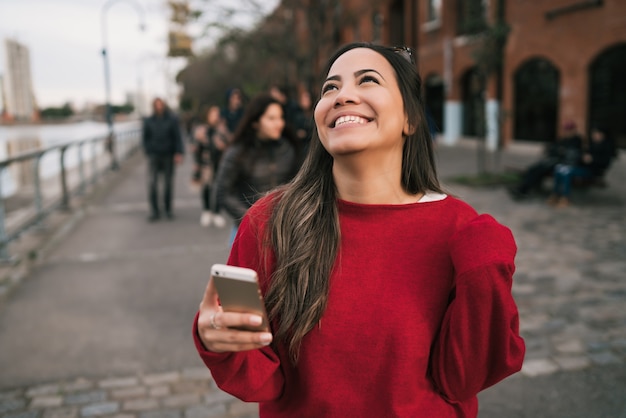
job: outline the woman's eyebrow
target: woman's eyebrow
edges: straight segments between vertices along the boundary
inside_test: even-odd
[[[384,77],[377,71],[373,69],[364,69],[354,72],[354,76],[357,77],[365,73],[370,72],[374,72],[380,76],[384,81]]]
[[[384,77],[377,70],[371,69],[360,69],[362,70],[355,71],[354,74],[355,77],[358,77],[363,74],[369,72],[374,72],[377,74],[384,80]],[[332,81],[340,81],[342,76],[336,75],[328,77],[325,81],[325,82]]]

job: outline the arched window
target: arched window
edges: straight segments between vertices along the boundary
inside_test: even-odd
[[[589,70],[589,123],[591,127],[595,125],[604,127],[616,142],[620,148],[626,148],[626,44],[622,44],[610,48],[601,53],[591,64]]]
[[[514,81],[514,137],[518,139],[547,142],[554,140],[557,134],[559,72],[548,60],[537,58],[526,62],[515,72]]]

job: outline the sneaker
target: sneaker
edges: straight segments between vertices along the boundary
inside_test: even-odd
[[[214,216],[213,214],[213,224],[218,228],[222,228],[226,226],[226,221],[224,217],[219,214],[215,214]]]
[[[200,221],[201,226],[206,227],[210,226],[210,225],[212,221],[212,216],[211,212],[207,211],[203,211],[201,216]]]

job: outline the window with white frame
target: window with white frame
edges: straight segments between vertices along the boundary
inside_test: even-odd
[[[442,0],[428,0],[427,22],[428,21],[430,22],[435,21],[439,21],[441,17],[441,6]]]

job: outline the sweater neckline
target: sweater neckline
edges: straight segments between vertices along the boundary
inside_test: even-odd
[[[345,200],[338,198],[337,200],[340,206],[346,207],[363,208],[405,208],[425,205],[425,204],[442,202],[448,198],[448,195],[431,191],[428,191],[416,202],[400,204],[368,204],[353,202]]]

